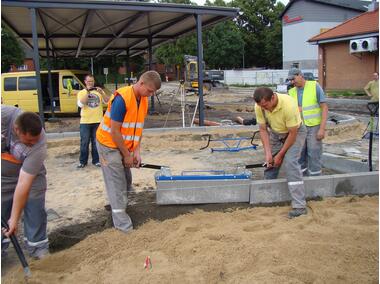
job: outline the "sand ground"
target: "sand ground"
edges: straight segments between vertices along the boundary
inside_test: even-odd
[[[101,170],[91,165],[81,170],[76,169],[79,155],[79,138],[49,140],[47,165],[48,173],[48,188],[46,204],[49,216],[48,229],[52,254],[41,261],[29,260],[33,276],[27,283],[248,283],[378,283],[378,263],[379,248],[378,225],[379,207],[378,196],[329,198],[307,202],[309,214],[290,221],[285,217],[290,207],[286,204],[270,207],[252,207],[247,204],[198,205],[176,206],[159,206],[155,204],[155,192],[154,171],[146,169],[133,169],[134,192],[130,193],[128,211],[136,229],[127,235],[112,228],[110,213],[103,208],[107,202]],[[263,162],[262,148],[234,153],[212,153],[209,149],[199,150],[206,142],[201,134],[157,133],[144,135],[142,156],[144,162],[169,166],[173,174],[180,174],[183,170],[204,169],[222,169],[232,172],[238,165]],[[348,127],[342,126],[330,128],[325,143],[328,147],[337,151],[353,145],[365,151],[367,142],[360,139],[366,125],[359,123]],[[23,273],[14,254],[11,250],[9,256],[2,260],[2,283],[24,283]],[[212,132],[216,137],[252,135],[252,128],[235,134],[230,130]],[[77,119],[72,119],[64,126],[58,124],[58,128],[76,127]],[[152,269],[144,269],[144,262],[147,256],[151,257]],[[261,169],[254,169],[253,179],[261,179],[263,174]],[[158,116],[152,119],[162,122],[165,118]],[[171,117],[178,122],[178,112]],[[216,100],[215,95],[211,95],[209,101]],[[251,111],[244,106],[243,111]],[[221,147],[215,144],[210,147]]]

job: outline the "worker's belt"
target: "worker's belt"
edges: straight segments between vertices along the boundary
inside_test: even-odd
[[[8,161],[15,164],[22,164],[22,161],[19,160],[15,158],[12,154],[5,152],[3,153],[1,153],[1,159],[4,160]]]

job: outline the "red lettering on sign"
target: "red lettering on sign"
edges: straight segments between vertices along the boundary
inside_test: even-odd
[[[302,16],[298,16],[293,18],[289,18],[288,14],[287,16],[286,14],[283,18],[284,18],[284,22],[288,24],[294,22],[296,22],[302,20]]]

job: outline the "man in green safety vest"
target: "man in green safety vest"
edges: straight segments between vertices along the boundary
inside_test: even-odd
[[[322,141],[325,136],[325,131],[328,114],[328,108],[324,92],[319,84],[315,81],[308,81],[303,77],[303,73],[298,68],[291,68],[288,74],[288,78],[294,86],[288,92],[289,95],[297,101],[303,122],[307,128],[307,135],[305,145],[301,155],[300,162],[302,171],[304,175],[313,176],[319,176],[322,172],[322,165],[321,161],[322,155]]]

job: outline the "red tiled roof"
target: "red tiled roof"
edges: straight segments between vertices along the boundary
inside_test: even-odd
[[[320,41],[322,40],[339,38],[349,36],[364,34],[378,32],[379,30],[379,9],[374,10],[376,11],[366,12],[348,20],[342,23],[337,26],[315,36],[308,40],[310,42]]]

